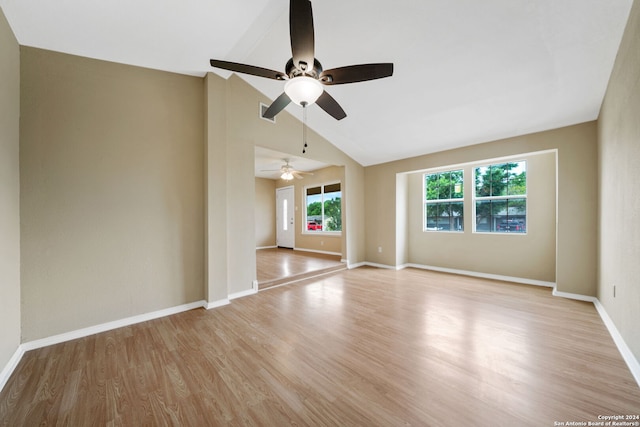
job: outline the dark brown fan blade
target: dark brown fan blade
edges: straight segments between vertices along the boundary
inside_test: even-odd
[[[272,119],[288,105],[292,101],[287,94],[283,92],[269,107],[263,114],[264,118]]]
[[[293,62],[296,67],[302,71],[311,70],[314,66],[314,32],[312,6],[310,0],[290,0],[290,13],[289,17],[290,25],[290,34]]]
[[[211,66],[214,67],[236,72],[246,74],[262,77],[278,80],[284,80],[286,76],[284,73],[264,68],[232,62],[212,59],[210,61]]]
[[[341,120],[347,116],[342,108],[333,97],[331,97],[325,90],[316,101],[317,105],[321,108],[326,112],[337,120]]]
[[[364,64],[341,67],[323,71],[320,75],[320,81],[326,85],[333,85],[360,82],[388,77],[393,75],[393,63],[379,63],[375,64]]]

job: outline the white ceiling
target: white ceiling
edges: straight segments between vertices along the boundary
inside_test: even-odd
[[[337,122],[316,106],[309,108],[309,125],[361,164],[368,165],[584,122],[597,118],[632,0],[414,0],[392,1],[366,0],[313,0],[317,57],[325,69],[361,63],[394,62],[394,77],[375,81],[328,87],[328,91],[347,111],[348,117]],[[212,71],[226,77],[228,73],[209,67],[209,58],[240,62],[282,71],[291,54],[288,30],[288,0],[64,0],[0,0],[0,4],[20,44],[110,61],[200,76]],[[283,91],[283,82],[248,76],[242,78],[273,99]],[[300,117],[300,107],[290,106],[287,110]]]

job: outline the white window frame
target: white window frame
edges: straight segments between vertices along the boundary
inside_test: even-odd
[[[427,171],[422,174],[422,179],[421,183],[422,187],[422,203],[423,211],[422,216],[423,228],[423,232],[455,233],[464,233],[464,213],[465,203],[464,204],[465,197],[465,171],[463,167],[451,167],[441,170],[433,170]],[[462,203],[463,207],[462,224],[462,230],[445,230],[431,229],[427,227],[427,205],[430,204],[434,205],[437,204],[443,204],[446,203]],[[427,176],[431,175],[448,173],[462,171],[462,183],[463,197],[461,198],[440,199],[432,200],[427,200],[426,187],[426,182]]]
[[[473,220],[472,233],[477,234],[499,235],[526,236],[529,231],[529,202],[527,197],[529,190],[529,177],[528,160],[521,158],[510,158],[505,159],[496,160],[486,163],[476,164],[472,166],[472,208]],[[519,163],[524,161],[526,174],[526,193],[523,195],[487,196],[477,197],[476,192],[475,178],[476,176],[476,169],[484,167],[489,167],[506,163]],[[519,232],[487,231],[477,231],[476,211],[477,201],[492,201],[509,200],[512,199],[526,199],[525,218],[525,232]]]
[[[302,201],[303,199],[303,211],[302,234],[311,235],[338,236],[342,236],[342,230],[338,231],[326,231],[324,228],[325,221],[324,206],[324,188],[327,186],[339,184],[340,185],[341,213],[344,206],[344,197],[342,197],[343,191],[343,186],[342,182],[338,180],[339,181],[332,181],[304,186],[302,190],[303,194]],[[323,227],[322,231],[308,230],[307,209],[307,190],[310,188],[315,188],[320,186],[321,190],[321,196],[322,226]]]

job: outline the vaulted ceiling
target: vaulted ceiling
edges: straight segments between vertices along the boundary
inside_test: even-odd
[[[596,119],[633,0],[415,0],[391,1],[367,0],[313,0],[316,56],[326,69],[359,63],[394,62],[394,77],[375,81],[328,87],[328,91],[341,105],[349,116],[338,122],[314,105],[308,110],[309,125],[361,164],[369,165],[583,122]],[[245,63],[282,71],[291,54],[288,18],[288,0],[118,0],[100,1],[0,0],[0,4],[20,44],[143,67],[201,76],[210,71],[227,77],[229,73],[209,67],[209,58]],[[248,76],[241,77],[273,100],[283,91],[283,82]],[[301,117],[301,108],[292,104],[286,110]]]

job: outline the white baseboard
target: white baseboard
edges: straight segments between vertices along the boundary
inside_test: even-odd
[[[296,251],[306,252],[322,254],[340,256],[342,256],[342,253],[338,252],[334,252],[317,250],[301,248],[294,247],[293,249]]]
[[[629,348],[602,304],[598,299],[594,298],[594,303],[595,307],[608,330],[622,356],[630,370],[639,387],[640,387],[640,363]]]
[[[555,286],[552,292],[553,296],[561,297],[565,298],[570,299],[595,303],[598,300],[595,297],[578,294],[570,293],[560,291],[559,292]]]
[[[68,332],[28,342],[22,344],[25,351],[31,350],[76,339],[126,326],[167,316],[202,307],[206,307],[207,304],[204,300],[169,308],[130,317]]]
[[[219,300],[210,302],[209,302],[205,305],[205,309],[209,310],[212,309],[224,306],[230,304],[230,302],[228,298],[227,298]]]
[[[302,248],[294,247],[293,250],[297,251],[314,253],[330,255],[342,256],[342,252],[335,252],[318,250]],[[263,247],[256,247],[256,250],[269,249],[274,249],[279,247],[277,246],[265,246]]]
[[[362,266],[367,266],[384,269],[401,270],[405,267],[403,266],[393,266],[384,264],[369,262],[365,262],[360,264],[364,265]]]
[[[25,352],[24,345],[19,345],[17,349],[6,365],[0,373],[0,393],[4,387],[15,369],[21,360]]]
[[[556,283],[550,282],[524,278],[491,274],[477,272],[464,270],[452,269],[419,264],[409,263],[401,266],[403,268],[413,268],[429,270],[441,272],[461,275],[487,279],[497,280],[522,284],[554,288]]]
[[[353,269],[365,266],[366,264],[365,262],[361,262],[352,264],[347,261],[346,260],[347,264],[347,268],[349,269]]]
[[[257,290],[252,288],[252,289],[231,294],[228,297],[229,300],[240,298],[247,296],[253,295],[257,293]]]
[[[370,262],[365,262],[357,265],[358,267],[364,265],[379,268],[397,270],[401,270],[407,268],[413,268],[461,275],[473,277],[489,279],[531,285],[546,287],[554,287],[556,283],[530,279],[499,275],[483,273],[471,271],[446,268],[412,263],[403,264],[395,266]],[[356,268],[350,266],[348,268]]]

